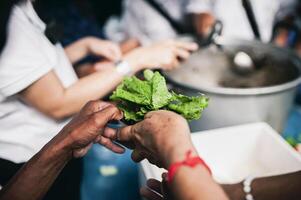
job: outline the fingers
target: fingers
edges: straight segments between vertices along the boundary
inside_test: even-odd
[[[148,200],[163,200],[163,196],[155,192],[148,188],[144,187],[143,186],[140,190],[140,192],[141,196]]]
[[[170,42],[166,42],[167,47],[172,51],[172,58],[169,63],[169,65],[165,66],[164,70],[171,70],[178,67],[180,63],[181,60],[185,60],[188,59],[192,51],[194,51],[198,49],[198,45],[195,43],[188,42],[174,41],[168,41]]]
[[[121,59],[122,57],[122,52],[119,45],[115,43],[114,42],[110,49],[112,57],[113,57],[114,61],[117,61]]]
[[[97,100],[93,101],[90,101],[84,106],[80,112],[81,115],[85,116],[90,115],[96,112],[100,111],[109,106],[113,104],[110,103]]]
[[[135,149],[136,146],[134,142],[130,141],[126,142],[122,142],[117,140],[116,142],[120,143],[122,145],[127,148],[131,149]]]
[[[112,140],[117,140],[119,131],[118,129],[114,129],[112,128],[106,127],[104,130],[103,134],[101,135]]]
[[[104,128],[108,121],[113,120],[118,120],[122,119],[123,115],[121,111],[115,106],[111,105],[110,105],[98,112],[96,112],[90,115],[89,119],[88,119],[90,124],[92,124],[96,129],[100,129]]]
[[[196,51],[198,49],[198,45],[196,43],[190,42],[174,41],[174,45],[178,48],[179,48],[189,51]]]
[[[189,58],[190,54],[190,52],[186,50],[180,48],[176,48],[174,51],[177,57],[183,60],[185,60]]]
[[[119,145],[114,143],[113,141],[105,137],[101,136],[99,137],[98,137],[96,141],[103,146],[112,151],[116,153],[121,154],[125,152],[125,149]]]
[[[122,142],[127,141],[131,141],[133,137],[133,132],[132,134],[133,128],[133,126],[126,126],[128,127],[121,128],[119,132],[118,137],[117,139]]]
[[[102,56],[103,56],[109,60],[112,61],[117,61],[121,59],[122,55],[121,49],[120,49],[119,45],[112,42],[106,41],[102,44],[104,45],[104,49],[101,52]]]
[[[73,150],[73,156],[74,158],[78,158],[82,157],[87,154],[87,153],[92,146],[94,144],[90,143],[89,145],[83,148]]]

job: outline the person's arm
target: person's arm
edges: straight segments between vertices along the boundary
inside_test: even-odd
[[[255,200],[260,200],[272,199],[279,200],[301,200],[301,171],[298,172],[270,177],[261,178],[255,179],[252,183],[251,188],[251,192]],[[246,195],[243,190],[243,183],[240,183],[232,185],[224,185],[222,186],[225,192],[227,193],[231,200],[244,200]]]
[[[68,88],[64,88],[64,87],[54,71],[48,73],[19,94],[23,100],[40,111],[49,116],[55,119],[59,120],[77,113],[84,104],[91,99],[96,100],[101,98],[108,94],[111,91],[120,83],[123,78],[123,75],[117,72],[115,68],[110,68],[90,75],[80,79],[75,83]]]
[[[124,75],[120,73],[113,67],[108,67],[108,68],[84,77],[80,79],[70,87],[64,88],[61,82],[54,71],[49,72],[26,89],[20,93],[21,97],[29,104],[44,113],[55,119],[61,119],[69,116],[79,111],[82,106],[88,101],[92,99],[95,100],[103,98],[117,86],[123,79]],[[189,57],[191,51],[196,50],[197,46],[193,43],[178,42],[171,41],[165,42],[148,47],[135,49],[123,57],[123,60],[129,63],[133,74],[145,68],[159,68],[159,66],[164,69],[172,69],[179,64],[179,58],[185,59]]]
[[[86,37],[84,38],[79,40],[65,47],[65,51],[71,63],[75,63],[82,59],[88,55],[94,55],[98,56],[103,57],[111,61],[117,61],[121,59],[122,55],[121,51],[118,45],[110,41],[103,40],[93,37]]]
[[[42,199],[53,183],[61,171],[70,159],[84,156],[93,143],[101,141],[106,141],[106,147],[115,152],[116,153],[123,153],[124,149],[112,143],[109,139],[105,138],[100,134],[109,120],[119,120],[122,116],[121,112],[114,106],[110,104],[97,101],[87,104],[83,109],[78,116],[73,119],[67,126],[38,153],[23,166],[19,171],[0,192],[0,200],[35,200]]]
[[[9,182],[0,192],[0,200],[12,200],[10,199],[19,200],[34,200],[41,199],[46,193],[58,175],[67,163],[72,157],[71,152],[60,148],[56,149],[50,144],[45,147],[28,162],[22,168]]]
[[[205,38],[209,33],[216,20],[214,14],[215,1],[207,1],[191,0],[187,0],[186,3],[186,12],[191,18],[193,27],[197,35],[201,37],[201,38]]]
[[[216,20],[214,16],[210,13],[206,13],[208,12],[204,13],[197,13],[192,15],[193,25],[197,34],[202,38],[206,38],[210,32]]]
[[[132,154],[132,159],[137,162],[138,162],[146,158],[152,163],[160,167],[167,169],[174,163],[185,160],[187,152],[191,150],[193,156],[198,156],[190,138],[190,133],[188,125],[185,119],[175,113],[167,111],[148,112],[143,121],[131,126],[121,129],[121,131],[116,133],[118,135],[103,133],[108,137],[116,138],[120,141],[125,142],[132,142],[132,146],[134,150]],[[207,169],[202,165],[198,165],[194,167],[181,166],[177,171],[169,186],[176,200],[201,200],[226,200],[228,199],[220,186],[216,183],[215,183]]]
[[[141,46],[140,42],[138,42],[140,41],[134,38],[129,38],[131,39],[127,39],[127,40],[122,42],[120,45],[121,50],[123,54],[125,54],[135,49],[136,48]]]
[[[197,165],[196,167],[188,167],[184,166],[179,168],[173,180],[171,185],[169,186],[175,200],[184,200],[188,199],[195,200],[224,200],[228,199],[222,190],[212,178],[208,171],[205,167],[201,165]],[[182,161],[185,159],[186,152],[189,151],[186,149],[191,149],[194,147],[192,146],[189,148],[183,149],[180,153],[179,150],[169,151],[168,162],[171,164]],[[192,155],[196,156],[198,155],[196,151]],[[167,165],[168,167],[171,165]]]

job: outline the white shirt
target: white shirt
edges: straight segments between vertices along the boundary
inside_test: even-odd
[[[212,7],[211,9],[216,18],[221,20],[223,22],[224,26],[223,36],[227,37],[231,37],[245,39],[250,40],[254,39],[254,35],[252,31],[251,27],[246,14],[242,5],[242,0],[210,0]],[[288,4],[291,4],[295,0],[251,0],[254,12],[258,25],[259,31],[261,35],[263,41],[268,42],[270,41],[272,34],[273,27],[277,13],[281,10],[282,7]]]
[[[56,121],[46,116],[29,105],[23,102],[18,98],[17,94],[48,73],[49,71],[54,70],[64,86],[68,87],[72,84],[77,81],[76,75],[63,49],[60,45],[53,46],[44,34],[46,26],[36,14],[30,1],[26,1],[14,7],[9,20],[8,29],[8,37],[6,45],[0,56],[0,157],[17,163],[26,162],[46,144],[50,140],[55,136],[67,121]]]
[[[124,0],[124,6],[123,4],[124,11],[122,17],[121,22],[118,26],[119,31],[116,31],[116,26],[112,27],[114,22],[110,21],[106,27],[106,35],[111,39],[115,41],[121,40],[132,37],[137,38],[142,44],[146,45],[151,43],[151,42],[165,39],[169,39],[177,37],[177,33],[172,28],[168,21],[149,5],[146,1],[142,0]],[[208,7],[209,6],[202,1],[198,0],[156,0],[169,14],[172,18],[179,22],[184,22],[186,14],[203,12],[207,11]],[[121,31],[123,35],[121,37]]]
[[[251,40],[255,38],[242,5],[241,0],[156,0],[173,18],[179,21],[182,20],[187,13],[198,13],[209,12],[213,14],[216,18],[221,20],[224,24],[224,29],[223,36],[228,37],[232,37]],[[120,38],[120,33],[115,35],[111,24],[108,24],[107,34],[112,40],[117,40],[134,37],[138,39],[143,44],[148,44],[154,41],[175,38],[177,35],[165,18],[163,17],[155,10],[143,0],[125,0],[124,7],[124,12],[121,21],[121,27],[119,31],[124,33],[123,38]],[[284,4],[288,4],[295,0],[252,0],[252,3],[261,34],[264,41],[270,41],[275,16],[280,7]],[[116,39],[116,35],[119,37]]]

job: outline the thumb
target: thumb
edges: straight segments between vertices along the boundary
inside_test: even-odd
[[[123,142],[130,141],[133,137],[133,126],[126,126],[128,127],[124,127],[120,129],[119,130],[119,131],[117,135],[117,140]]]

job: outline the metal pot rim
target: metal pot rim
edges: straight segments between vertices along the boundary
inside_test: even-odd
[[[246,96],[263,95],[272,94],[282,92],[297,87],[301,82],[301,60],[293,51],[288,49],[284,49],[277,47],[272,44],[265,44],[258,41],[249,41],[241,39],[228,38],[222,37],[218,38],[219,43],[224,44],[236,45],[239,44],[259,45],[263,45],[266,47],[277,49],[291,56],[293,60],[295,60],[300,63],[299,68],[300,74],[298,78],[289,82],[282,84],[273,86],[253,88],[236,88],[214,87],[207,87],[209,86],[204,87],[200,86],[196,88],[190,85],[184,83],[180,83],[172,79],[168,74],[164,73],[165,77],[172,83],[177,85],[191,90],[198,91],[204,93],[210,93],[218,95],[242,96]]]
[[[243,88],[229,88],[209,87],[203,87],[195,88],[185,84],[180,83],[182,84],[176,83],[176,84],[192,90],[199,91],[205,93],[210,93],[220,95],[240,96],[249,96],[260,95],[264,95],[282,92],[297,87],[301,82],[301,77],[295,80],[284,84],[273,86],[268,87],[241,89]]]

